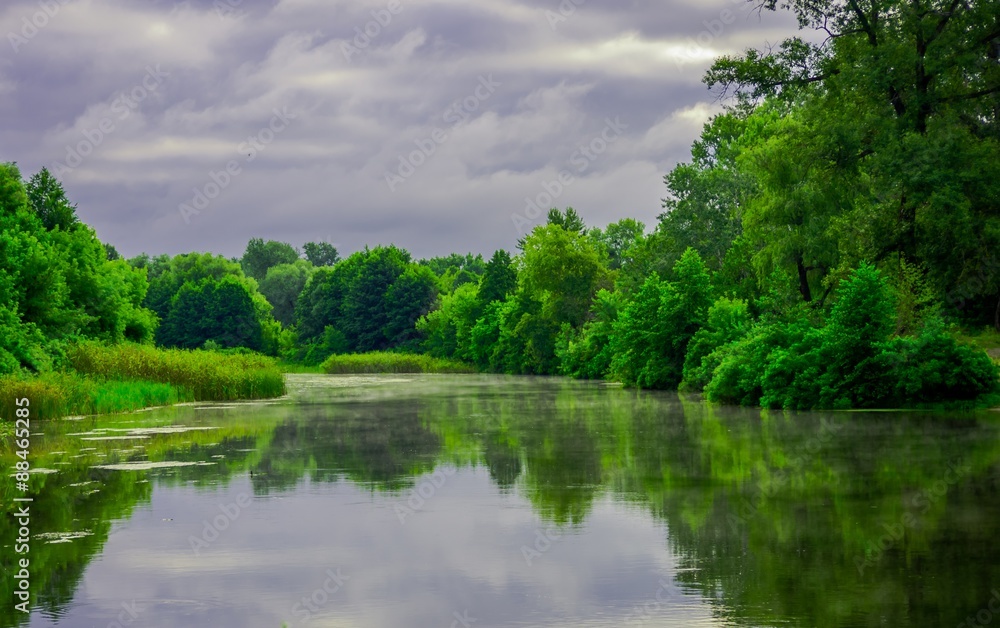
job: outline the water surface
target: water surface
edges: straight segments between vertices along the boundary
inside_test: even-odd
[[[32,465],[49,471],[32,475],[32,613],[24,616],[5,601],[0,617],[5,626],[300,626],[447,628],[465,626],[956,626],[970,617],[1000,622],[988,608],[1000,581],[1000,413],[786,413],[707,405],[695,398],[566,380],[478,376],[291,376],[291,398],[265,403],[191,405],[117,416],[34,424]],[[12,600],[14,520],[9,514],[1,521],[4,600]],[[5,509],[14,495],[12,480],[3,484]],[[2,464],[11,469],[14,460],[5,449]]]

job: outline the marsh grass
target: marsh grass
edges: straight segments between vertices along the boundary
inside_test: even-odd
[[[365,374],[388,373],[473,373],[477,371],[471,366],[460,362],[423,355],[382,352],[371,352],[373,353],[334,355],[329,357],[321,366],[323,372],[330,374]]]
[[[254,354],[227,354],[198,350],[162,349],[136,344],[124,344],[109,346],[89,342],[76,345],[68,353],[71,364],[78,372],[108,380],[164,382],[189,391],[195,401],[222,401],[279,397],[285,394],[285,377],[273,359]]]
[[[193,400],[190,392],[167,383],[157,383],[145,381],[106,381],[77,374],[52,372],[33,376],[7,375],[0,378],[0,417],[7,421],[14,420],[17,399],[25,398],[29,400],[29,417],[42,420],[72,415],[104,414],[133,411],[147,407],[164,405]]]

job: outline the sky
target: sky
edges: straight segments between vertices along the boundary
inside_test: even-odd
[[[327,241],[346,254],[368,245],[397,244],[419,257],[514,248],[518,237],[543,220],[548,207],[574,207],[591,227],[633,216],[652,228],[666,192],[662,177],[688,155],[704,124],[723,104],[700,80],[715,57],[778,42],[797,33],[793,15],[758,11],[743,0],[543,0],[536,2],[508,0],[6,0],[0,16],[0,160],[17,162],[25,178],[47,166],[63,183],[81,218],[124,255],[207,251],[238,257],[253,236],[290,242]]]

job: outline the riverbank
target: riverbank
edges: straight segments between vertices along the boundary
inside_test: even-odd
[[[199,350],[161,349],[146,345],[126,344],[108,346],[97,343],[80,343],[67,352],[67,369],[31,375],[17,374],[0,377],[0,414],[6,421],[15,416],[15,400],[27,398],[31,405],[31,416],[38,419],[58,418],[63,416],[118,413],[190,401],[226,401],[280,397],[286,392],[284,374],[273,359],[255,354],[228,354]]]

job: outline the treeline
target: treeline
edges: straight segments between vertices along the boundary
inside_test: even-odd
[[[497,372],[615,379],[639,387],[704,391],[710,399],[790,408],[898,406],[982,398],[997,391],[997,366],[979,349],[956,341],[956,327],[1000,329],[1000,70],[996,3],[937,5],[918,0],[911,2],[791,5],[802,25],[831,35],[821,46],[795,37],[770,50],[719,59],[704,80],[730,98],[725,112],[712,118],[692,147],[692,159],[665,175],[667,197],[654,230],[628,218],[602,228],[588,228],[574,209],[556,210],[518,242],[516,255],[500,250],[489,259],[459,254],[419,261],[395,246],[368,247],[342,260],[332,245],[252,240],[238,260],[202,253],[121,261],[76,219],[58,184],[45,170],[24,184],[12,164],[3,167],[0,300],[0,370],[43,368],[74,337],[158,343],[164,346],[258,352],[315,365],[332,355],[389,351],[420,352]]]

